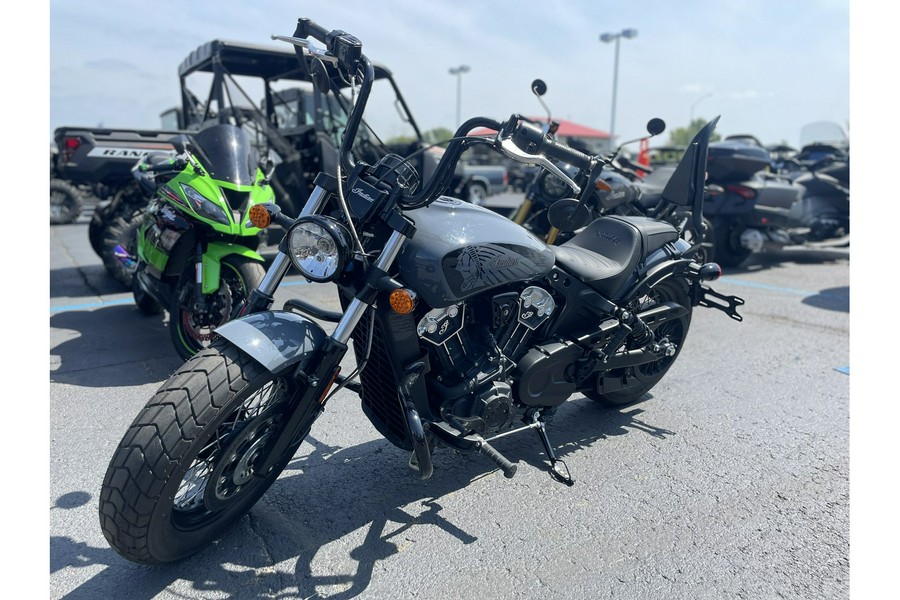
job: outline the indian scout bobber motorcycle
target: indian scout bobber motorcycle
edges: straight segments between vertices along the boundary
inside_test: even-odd
[[[603,169],[603,159],[572,150],[517,114],[502,123],[478,116],[462,124],[430,179],[422,183],[406,158],[390,154],[371,166],[350,153],[371,89],[373,68],[356,37],[300,19],[293,37],[274,36],[293,44],[300,60],[312,61],[320,89],[345,81],[357,81],[356,101],[347,123],[336,173],[321,173],[300,217],[289,219],[274,205],[254,207],[252,218],[261,226],[274,220],[288,229],[273,263],[244,306],[243,315],[217,328],[217,341],[191,358],[162,386],[136,418],[113,455],[100,494],[100,522],[108,543],[127,559],[141,563],[171,562],[201,550],[251,508],[286,467],[331,397],[345,387],[360,394],[364,413],[387,440],[410,453],[410,464],[423,480],[432,476],[432,454],[444,448],[485,455],[509,479],[518,466],[491,446],[496,437],[533,430],[540,440],[555,480],[572,485],[573,477],[555,454],[545,424],[556,408],[577,392],[603,404],[620,405],[637,401],[665,375],[683,349],[695,305],[718,308],[737,321],[741,298],[721,296],[702,284],[721,274],[717,264],[692,261],[692,248],[670,224],[644,217],[603,217],[585,224],[583,207]],[[517,224],[480,206],[443,196],[462,152],[472,144],[485,144],[515,160],[556,171],[555,160],[575,166],[582,174],[569,185],[581,195],[561,202],[550,218],[561,231],[583,230],[559,246],[549,246]],[[694,209],[698,231],[707,148],[714,121],[698,133],[663,193],[669,200]],[[343,310],[335,313],[293,298],[274,310],[274,293],[292,266],[313,282],[334,282]],[[357,367],[345,376],[340,364],[352,345]],[[479,126],[498,132],[489,138],[465,135]],[[335,322],[329,335],[315,320]],[[321,50],[307,40],[310,36],[327,47]]]

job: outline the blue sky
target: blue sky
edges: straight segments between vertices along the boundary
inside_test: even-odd
[[[615,45],[600,43],[599,34],[637,28],[638,37],[621,41],[615,131],[622,140],[640,136],[649,117],[660,116],[673,128],[685,125],[691,116],[710,118],[720,114],[719,133],[753,133],[765,143],[798,143],[800,127],[812,121],[829,120],[850,127],[849,0],[610,1],[562,0],[537,2],[444,0],[416,1],[405,0],[313,2],[275,0],[259,3],[211,1],[55,0],[49,1],[49,101],[50,131],[61,125],[158,128],[160,113],[178,100],[177,66],[192,49],[216,37],[271,45],[270,34],[292,34],[297,17],[306,16],[329,28],[344,29],[360,38],[370,58],[389,65],[422,129],[455,124],[456,80],[447,69],[464,63],[472,68],[462,79],[462,116],[484,115],[502,120],[511,113],[542,114],[529,90],[530,80],[541,76],[549,85],[546,99],[555,116],[609,131]]]

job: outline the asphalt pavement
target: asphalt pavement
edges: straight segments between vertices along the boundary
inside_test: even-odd
[[[828,251],[795,249],[755,256],[711,286],[720,292],[744,297],[740,323],[715,310],[697,308],[686,344],[678,361],[645,402],[615,411],[574,395],[557,413],[547,432],[577,480],[572,488],[551,480],[537,436],[527,432],[496,441],[496,447],[520,466],[514,479],[505,479],[487,459],[438,450],[433,478],[422,483],[407,466],[408,456],[381,438],[362,413],[357,396],[343,390],[332,401],[287,469],[248,515],[211,547],[177,564],[149,568],[127,562],[109,548],[99,528],[97,498],[110,457],[130,422],[162,381],[179,366],[163,317],[146,317],[134,305],[130,294],[109,278],[87,241],[88,210],[75,224],[50,227],[49,402],[49,597],[70,599],[301,598],[495,598],[499,599],[846,598],[849,593],[849,248]],[[334,289],[290,277],[276,300],[297,296],[335,307]],[[515,204],[516,196],[504,196],[491,202]]]

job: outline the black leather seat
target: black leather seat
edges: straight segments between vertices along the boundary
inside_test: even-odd
[[[559,246],[551,246],[559,266],[607,297],[615,299],[616,293],[621,290],[633,273],[636,266],[651,253],[677,238],[678,234],[674,227],[667,223],[644,217],[607,216],[598,219],[586,227],[570,240]]]

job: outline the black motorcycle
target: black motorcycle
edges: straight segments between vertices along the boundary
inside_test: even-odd
[[[639,401],[669,370],[685,345],[694,306],[716,307],[738,321],[741,298],[719,295],[702,284],[721,274],[716,263],[700,264],[689,258],[692,249],[671,224],[643,217],[604,217],[585,224],[583,207],[605,162],[572,149],[516,114],[503,123],[477,116],[461,125],[429,180],[423,183],[407,158],[389,154],[371,166],[351,154],[375,73],[357,38],[300,19],[293,37],[275,36],[294,45],[300,59],[315,62],[320,88],[351,80],[358,83],[356,102],[347,122],[336,174],[319,173],[314,190],[297,219],[289,219],[274,205],[261,205],[250,215],[255,223],[278,222],[289,228],[260,286],[252,292],[242,316],[219,327],[214,345],[191,358],[162,386],[136,418],[113,455],[99,495],[101,529],[112,547],[127,559],[141,563],[171,562],[201,550],[251,508],[287,465],[331,397],[342,387],[360,393],[364,413],[387,440],[411,453],[410,464],[423,480],[432,476],[432,453],[443,448],[484,455],[510,479],[517,465],[491,446],[496,437],[529,431],[537,433],[554,478],[570,486],[574,480],[564,462],[556,457],[545,425],[557,407],[578,392],[609,406]],[[443,195],[463,150],[482,143],[517,161],[547,168],[557,159],[586,172],[588,183],[550,215],[552,224],[563,231],[584,230],[562,245],[549,246],[510,220],[482,207]],[[662,194],[669,200],[693,209],[699,229],[706,151],[715,120],[698,133]],[[281,309],[272,309],[274,293],[292,266],[312,282],[334,282],[343,311],[331,312],[297,299],[288,300]],[[342,361],[352,344],[357,366],[349,375],[342,372]],[[490,138],[466,135],[480,126],[499,132]],[[315,320],[336,323],[329,334]],[[308,36],[326,45],[327,51],[312,46]]]
[[[834,144],[816,143],[805,145],[795,156],[773,158],[772,152],[748,136],[740,136],[745,139],[728,139],[711,145],[709,151],[709,181],[717,185],[718,191],[708,198],[704,210],[712,225],[714,251],[717,262],[725,266],[736,266],[744,262],[752,253],[789,246],[804,246],[817,248],[845,246],[849,244],[850,222],[849,187],[849,151]]]

